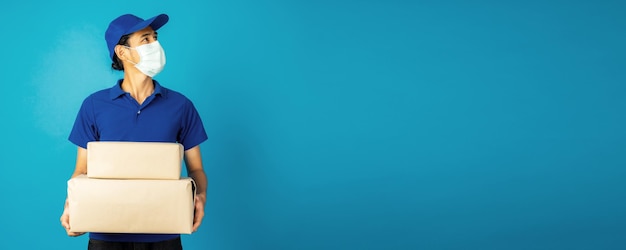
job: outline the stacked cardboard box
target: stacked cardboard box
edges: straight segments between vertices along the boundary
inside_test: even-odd
[[[171,233],[190,234],[192,230],[194,206],[194,182],[189,178],[180,178],[183,153],[182,145],[175,143],[143,142],[90,142],[87,149],[88,153],[87,175],[82,175],[68,180],[68,197],[70,216],[70,227],[72,232],[147,233]]]

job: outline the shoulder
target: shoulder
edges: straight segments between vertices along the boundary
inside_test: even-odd
[[[192,104],[190,99],[188,98],[183,94],[179,92],[168,88],[162,87],[165,97],[170,101],[175,102],[188,104]]]
[[[85,98],[84,97],[83,104],[84,104],[99,100],[106,100],[107,98],[110,99],[110,88],[108,89],[104,89],[93,92],[90,94]]]
[[[102,89],[94,92],[90,94],[87,98],[101,98],[110,96],[111,88],[106,88],[108,89]]]

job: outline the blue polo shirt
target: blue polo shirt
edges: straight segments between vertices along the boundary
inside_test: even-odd
[[[122,90],[121,85],[123,80],[119,80],[116,85],[111,88],[98,91],[87,97],[83,102],[69,137],[70,141],[80,147],[86,148],[89,141],[125,141],[148,142],[177,142],[183,145],[185,150],[195,147],[206,140],[207,136],[199,115],[192,102],[183,95],[175,91],[163,87],[154,79],[154,92],[140,105],[130,94]],[[91,232],[90,238],[109,241],[144,242],[153,242],[171,239],[180,235],[176,234],[121,234],[99,233]]]

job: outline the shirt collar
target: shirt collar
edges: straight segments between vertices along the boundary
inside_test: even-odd
[[[110,91],[110,98],[113,100],[125,94],[126,94],[126,92],[122,90],[121,86],[123,79],[121,79],[117,81],[116,85],[111,88]],[[159,95],[165,98],[167,98],[167,89],[163,88],[156,80],[153,80],[154,86],[154,90],[153,95]]]

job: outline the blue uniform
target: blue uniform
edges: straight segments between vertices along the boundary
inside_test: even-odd
[[[89,141],[125,141],[148,142],[177,142],[183,145],[185,150],[195,147],[206,140],[207,136],[199,115],[192,102],[183,95],[175,91],[162,87],[158,82],[154,81],[154,92],[141,105],[128,93],[121,89],[122,80],[119,80],[116,85],[111,88],[98,91],[87,97],[83,102],[69,137],[70,141],[80,147],[86,148]],[[112,241],[145,242],[153,242],[171,239],[180,236],[176,234],[124,234],[90,233],[90,238],[99,240]]]

